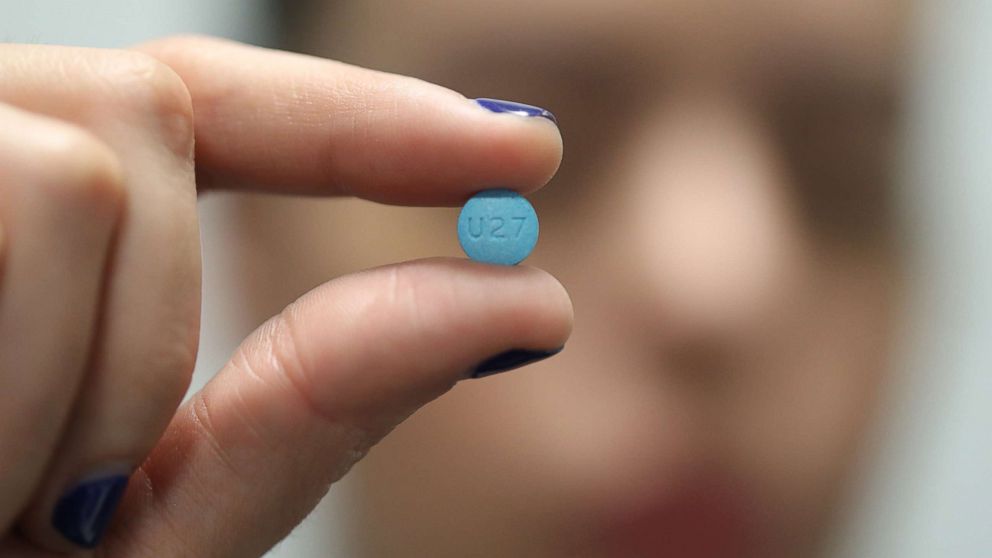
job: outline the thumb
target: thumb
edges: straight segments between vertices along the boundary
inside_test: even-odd
[[[482,372],[518,365],[553,353],[569,337],[572,321],[571,304],[562,286],[548,274],[534,268],[486,266],[459,260],[434,259],[380,268],[337,279],[307,294],[253,333],[213,381],[181,408],[151,456],[131,480],[126,497],[102,549],[105,556],[172,555],[209,556],[259,556],[289,533],[313,508],[328,489],[386,433],[421,406],[440,395],[484,364]]]

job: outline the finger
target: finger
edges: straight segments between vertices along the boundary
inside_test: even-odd
[[[0,251],[0,393],[4,399],[0,407],[0,533],[5,533],[38,485],[65,425],[82,377],[95,332],[98,301],[113,234],[121,212],[123,194],[119,166],[110,149],[82,129],[0,104],[0,221],[3,231],[3,245]]]
[[[513,349],[545,350],[561,347],[571,331],[572,311],[568,296],[558,282],[542,271],[526,267],[502,268],[455,260],[428,260],[377,269],[337,279],[304,296],[251,335],[220,374],[179,412],[158,446],[133,479],[117,522],[105,542],[106,556],[136,556],[150,548],[160,555],[259,556],[298,523],[327,491],[375,442],[416,409],[445,392],[487,357]]]
[[[561,137],[548,118],[529,118],[495,114],[454,92],[416,79],[382,73],[307,56],[267,50],[215,39],[178,37],[138,47],[174,68],[187,84],[193,97],[197,134],[197,161],[201,187],[263,187],[277,191],[312,194],[348,194],[388,203],[416,205],[450,205],[462,203],[472,193],[485,187],[501,186],[528,192],[543,186],[555,172],[561,159]]]
[[[200,260],[192,161],[192,119],[188,91],[172,70],[147,55],[132,52],[54,47],[27,46],[0,48],[0,99],[86,127],[116,153],[128,194],[107,280],[98,338],[87,377],[42,485],[19,525],[32,540],[54,549],[94,545],[128,474],[141,463],[170,420],[187,387],[195,358],[199,327]]]

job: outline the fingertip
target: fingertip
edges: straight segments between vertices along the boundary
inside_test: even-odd
[[[485,186],[509,187],[524,194],[531,193],[545,186],[558,171],[563,157],[563,140],[556,118],[541,116],[548,111],[534,107],[538,112],[531,116],[509,112],[497,112],[480,104],[477,99],[465,99],[461,110],[469,128],[477,133],[478,150],[483,161],[479,161],[480,169],[492,165],[491,172],[504,174],[503,180]]]
[[[413,409],[446,391],[487,357],[512,349],[554,350],[564,345],[572,331],[572,303],[560,282],[545,271],[528,266],[493,266],[456,258],[432,258],[377,268],[334,280],[312,291],[293,304],[274,322],[243,345],[242,353],[251,361],[277,356],[287,364],[281,367],[294,385],[330,414],[365,414],[368,409]]]
[[[515,301],[520,301],[519,315],[514,317],[520,336],[533,340],[527,344],[531,348],[551,350],[563,346],[570,336],[574,325],[574,309],[570,295],[564,285],[553,275],[544,269],[527,265],[508,266],[487,264],[465,259],[453,259],[438,258],[427,262],[435,261],[442,264],[452,261],[485,280],[484,292],[506,293]]]

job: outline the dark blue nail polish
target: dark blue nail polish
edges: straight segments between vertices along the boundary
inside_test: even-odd
[[[495,113],[508,113],[528,117],[539,117],[548,119],[557,125],[557,119],[551,112],[543,108],[515,102],[495,99],[483,98],[479,98],[474,101],[484,108]]]
[[[52,518],[52,524],[65,538],[79,546],[87,548],[94,548],[102,537],[118,505],[128,483],[128,476],[123,475],[108,476],[91,478],[79,483],[65,494],[56,504]]]
[[[564,347],[551,350],[536,350],[514,349],[501,353],[482,362],[469,375],[473,378],[479,378],[515,369],[531,363],[545,359],[560,353]]]

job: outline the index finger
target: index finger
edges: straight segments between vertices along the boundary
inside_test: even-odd
[[[549,118],[527,118],[494,113],[451,90],[416,79],[374,71],[314,57],[264,49],[211,38],[185,37],[161,40],[136,47],[172,67],[184,80],[192,96],[195,118],[198,176],[201,187],[262,189],[275,192],[320,195],[352,195],[382,202],[405,205],[456,205],[478,189],[500,186],[526,192],[542,187],[557,170],[562,154],[561,134]]]

